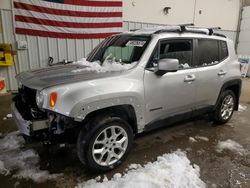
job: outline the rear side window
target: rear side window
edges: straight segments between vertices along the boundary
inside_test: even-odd
[[[218,63],[220,61],[219,54],[219,41],[215,40],[203,39],[199,39],[198,42],[198,56],[199,62],[198,66],[205,66]]]
[[[220,41],[220,61],[221,61],[228,57],[228,50],[227,43],[224,41]]]

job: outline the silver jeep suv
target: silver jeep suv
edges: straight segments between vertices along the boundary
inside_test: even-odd
[[[24,72],[18,75],[17,79],[20,83],[19,92],[13,100],[12,108],[16,123],[20,131],[27,140],[48,141],[52,143],[65,142],[76,142],[79,159],[90,169],[96,171],[104,171],[109,170],[117,166],[126,158],[132,145],[134,135],[196,116],[209,113],[213,119],[215,123],[222,124],[230,120],[233,114],[234,110],[238,110],[239,100],[241,89],[241,79],[240,66],[235,53],[233,42],[221,34],[214,33],[213,29],[199,28],[182,25],[140,30],[124,33],[109,37],[102,42],[88,55],[87,59],[65,65],[59,65],[41,69]]]

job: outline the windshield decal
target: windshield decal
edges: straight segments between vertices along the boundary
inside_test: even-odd
[[[145,45],[146,41],[140,41],[130,40],[132,41],[128,41],[126,45],[127,46],[139,47],[143,47]]]

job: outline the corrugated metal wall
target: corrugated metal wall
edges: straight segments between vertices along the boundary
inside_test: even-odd
[[[238,54],[245,55],[250,55],[250,6],[243,8],[242,18],[240,32],[239,39],[238,50],[237,48]]]
[[[48,63],[48,57],[50,56],[54,58],[54,62],[62,61],[64,59],[72,60],[76,60],[86,56],[102,39],[92,39],[84,40],[48,38],[44,37],[37,37],[25,35],[16,35],[16,39],[13,31],[12,12],[9,10],[0,10],[0,15],[3,28],[3,33],[0,32],[0,42],[9,43],[15,45],[15,40],[26,40],[28,43],[28,50],[18,50],[17,55],[15,59],[17,70],[19,72],[31,69],[42,67],[46,67]],[[17,90],[17,84],[15,78],[16,72],[14,66],[10,67],[0,67],[0,76],[4,76],[6,78],[7,88],[9,90]],[[156,24],[139,23],[124,21],[124,31],[127,30],[138,29],[146,27],[150,27],[159,26]],[[219,31],[225,34],[231,39],[235,40],[235,32],[231,31]]]
[[[3,43],[9,43],[14,44],[15,42],[13,30],[12,14],[11,11],[7,10],[0,10],[0,23],[2,24],[1,29],[2,27],[0,34],[0,42]],[[0,76],[1,76],[5,77],[7,86],[7,89],[12,90],[16,89],[17,88],[17,84],[14,77],[15,77],[16,74],[14,66],[9,66],[11,67],[0,67]],[[15,62],[17,62],[17,58],[15,58]]]

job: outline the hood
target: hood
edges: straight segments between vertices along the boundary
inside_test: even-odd
[[[27,87],[38,90],[41,90],[48,87],[55,86],[61,84],[67,84],[77,82],[90,80],[97,79],[114,76],[120,76],[122,71],[113,71],[99,72],[96,70],[91,69],[89,66],[82,65],[76,64],[69,64],[67,65],[58,65],[50,67],[34,70],[23,72],[17,75],[17,80]]]

